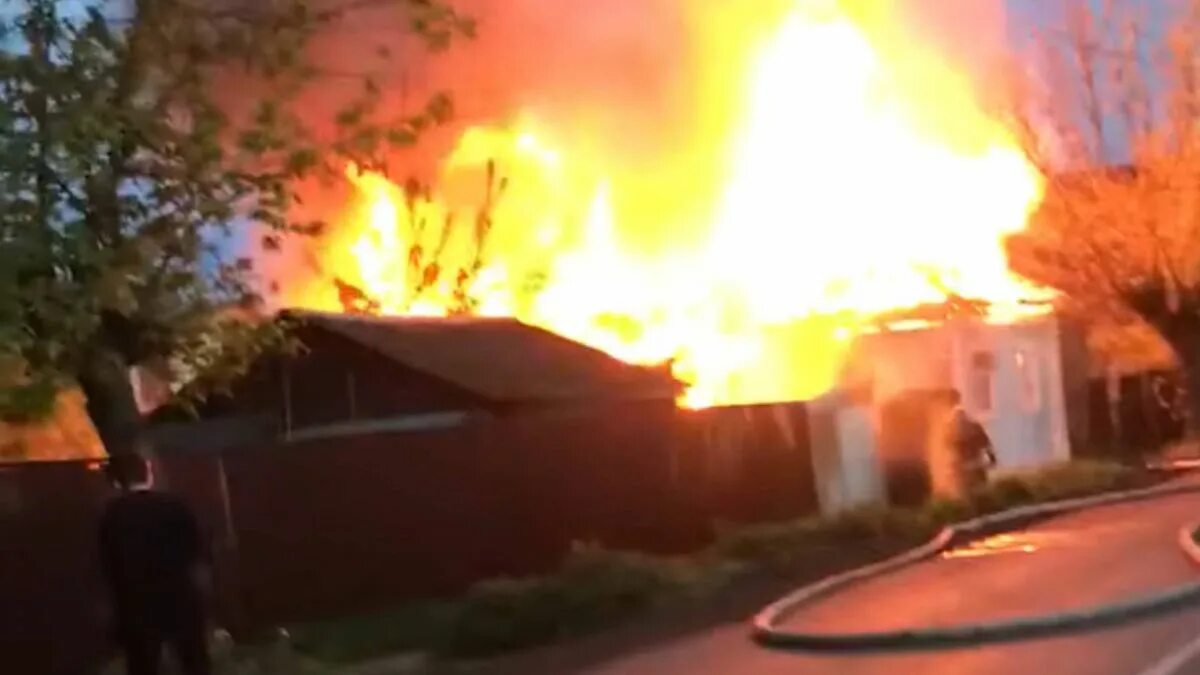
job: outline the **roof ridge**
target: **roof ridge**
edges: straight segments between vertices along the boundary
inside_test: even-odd
[[[311,318],[321,320],[387,325],[392,324],[403,324],[436,323],[440,324],[501,323],[518,324],[538,328],[513,317],[466,315],[431,316],[419,315],[398,315],[394,314],[382,315],[361,314],[299,308],[286,308],[278,312],[277,316],[282,317]]]
[[[674,397],[683,384],[665,368],[627,363],[606,352],[542,327],[505,317],[379,317],[321,312],[301,311],[288,314],[320,330],[335,333],[396,362],[492,400],[564,400],[614,397],[619,398]]]

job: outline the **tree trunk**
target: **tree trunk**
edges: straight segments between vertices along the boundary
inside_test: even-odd
[[[1185,384],[1185,438],[1194,439],[1200,436],[1200,330],[1196,331],[1188,331],[1184,334],[1172,336],[1169,342],[1178,360]]]
[[[87,412],[108,455],[112,456],[137,452],[143,432],[143,419],[138,408],[126,360],[114,351],[106,349],[94,350],[79,376],[79,383],[87,399]]]

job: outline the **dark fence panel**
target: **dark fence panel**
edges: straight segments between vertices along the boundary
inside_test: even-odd
[[[484,577],[535,573],[554,567],[574,540],[594,540],[610,546],[655,550],[671,544],[671,445],[674,410],[669,407],[598,408],[588,412],[518,416],[451,430],[367,436],[289,445],[262,452],[230,453],[226,465],[247,612],[258,622],[305,618],[391,604],[399,600],[456,592]]]
[[[1123,377],[1119,382],[1117,408],[1122,442],[1125,447],[1132,449],[1139,449],[1153,443],[1151,435],[1151,426],[1146,411],[1147,407],[1145,397],[1144,377],[1139,376]]]
[[[727,407],[682,413],[677,452],[677,464],[681,490],[687,493],[694,518],[743,522],[777,521],[814,513],[818,508],[806,404],[795,403]]]
[[[237,534],[232,530],[232,505],[229,500],[225,480],[224,459],[220,454],[198,453],[165,453],[156,458],[155,467],[158,486],[182,497],[193,509],[199,521],[213,569],[216,596],[213,609],[226,627],[236,630],[248,627],[248,622],[242,611],[242,584],[238,574]]]
[[[678,411],[669,404],[600,404],[576,410],[529,412],[452,429],[348,437],[221,453],[170,453],[159,457],[155,468],[164,487],[184,497],[197,510],[216,561],[219,618],[225,626],[242,630],[371,610],[411,599],[453,594],[486,577],[527,575],[553,569],[575,541],[594,541],[610,547],[669,553],[693,550],[707,542],[714,519],[750,522],[791,518],[817,510],[804,405],[764,406],[697,412]],[[0,647],[6,672],[55,675],[85,673],[107,650],[101,609],[104,594],[96,567],[95,531],[109,488],[95,465],[81,463],[0,465]]]
[[[108,490],[102,475],[88,462],[0,465],[0,668],[4,673],[70,675],[85,674],[106,650],[103,587],[96,564],[96,526],[100,509]]]
[[[1089,412],[1088,416],[1089,430],[1086,443],[1081,447],[1072,449],[1078,454],[1085,455],[1102,454],[1115,444],[1118,437],[1113,422],[1113,416],[1110,404],[1107,382],[1102,379],[1092,379],[1089,384]]]
[[[1090,427],[1085,454],[1116,455],[1131,459],[1146,452],[1153,452],[1168,444],[1182,439],[1184,432],[1184,389],[1178,373],[1170,371],[1150,371],[1121,377],[1111,397],[1107,381],[1093,378],[1089,386],[1090,413],[1088,417]]]
[[[1144,410],[1150,435],[1150,441],[1155,449],[1172,442],[1181,441],[1185,433],[1185,389],[1180,373],[1167,371],[1155,371],[1145,375],[1143,392]]]
[[[896,505],[915,506],[929,500],[933,490],[933,478],[929,461],[929,440],[939,409],[939,400],[946,392],[914,390],[893,398],[881,410],[881,426],[879,434],[879,455],[883,460],[884,476],[889,502]]]

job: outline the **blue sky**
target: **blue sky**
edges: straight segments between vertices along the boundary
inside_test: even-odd
[[[1050,16],[1057,5],[1061,4],[1061,0],[1005,0],[1006,7],[1015,29],[1021,23],[1015,20]]]
[[[1082,2],[1087,2],[1097,9],[1103,4],[1102,0],[1004,0],[1013,27],[1018,27],[1023,23],[1029,23],[1048,20],[1061,15],[1062,8]],[[1151,4],[1161,4],[1166,0],[1122,0],[1122,4],[1142,5]]]
[[[1010,33],[1017,37],[1026,32],[1032,27],[1050,22],[1061,21],[1064,8],[1083,2],[1090,4],[1097,11],[1105,4],[1104,0],[1003,0],[1008,13]],[[1176,4],[1181,0],[1119,0],[1117,5],[1144,10],[1152,19],[1155,15],[1162,16],[1172,4]],[[970,2],[976,0],[960,0],[958,1]]]
[[[1057,28],[1065,27],[1065,9],[1087,2],[1098,13],[1107,2],[1103,0],[1004,0],[1007,13],[1009,40],[1015,49],[1022,49],[1022,43],[1035,28],[1050,26]],[[1118,9],[1133,10],[1145,29],[1160,36],[1167,23],[1168,14],[1179,5],[1180,0],[1117,0]],[[1127,162],[1129,142],[1118,130],[1120,126],[1116,124],[1108,124],[1105,130],[1103,155],[1111,162]],[[1158,88],[1152,79],[1149,86],[1153,90]]]

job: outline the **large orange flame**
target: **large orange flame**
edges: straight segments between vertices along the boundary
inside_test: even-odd
[[[967,77],[910,43],[900,50],[879,37],[888,20],[870,0],[754,0],[695,16],[697,109],[670,156],[632,162],[616,148],[620,140],[569,133],[559,120],[537,118],[535,109],[513,126],[469,128],[445,163],[434,195],[410,195],[378,174],[347,171],[358,196],[319,251],[323,268],[375,300],[383,313],[445,314],[458,311],[515,316],[639,364],[673,360],[676,373],[691,385],[685,403],[693,405],[810,398],[832,387],[852,336],[879,313],[960,296],[990,301],[997,316],[1018,310],[1035,290],[1008,271],[1003,238],[1021,229],[1041,195],[1041,178],[1024,157],[1011,134],[981,109]],[[289,284],[289,303],[324,309],[341,307],[328,278]]]

